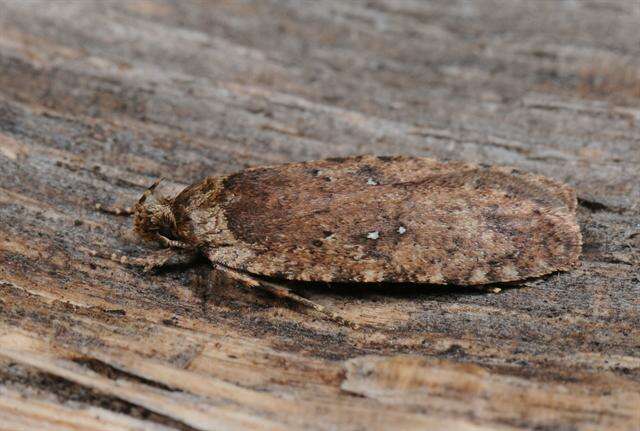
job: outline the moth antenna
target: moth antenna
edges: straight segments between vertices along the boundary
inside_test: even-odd
[[[135,211],[132,207],[106,207],[100,203],[95,203],[94,207],[97,211],[118,216],[129,216],[133,215]]]
[[[185,250],[177,251],[174,249],[162,249],[144,257],[132,257],[114,252],[110,253],[87,248],[87,254],[95,258],[99,258],[116,262],[122,265],[143,268],[145,273],[172,264],[187,264],[193,262],[199,255],[191,250]]]
[[[92,249],[88,249],[88,254],[91,256],[113,261],[124,265],[139,266],[143,267],[148,263],[143,259],[134,257],[130,257],[122,254],[114,253],[116,252],[109,253]]]
[[[158,177],[154,182],[143,194],[140,198],[138,202],[138,204],[143,204],[149,196],[151,196],[154,192],[157,187],[164,179],[163,177]]]

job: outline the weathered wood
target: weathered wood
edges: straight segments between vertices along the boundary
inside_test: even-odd
[[[251,2],[121,1],[26,2],[0,1],[0,429],[337,429],[640,429],[640,256],[640,35],[638,2],[475,1],[462,3],[403,1]],[[423,155],[482,163],[508,164],[566,182],[577,189],[580,200],[579,219],[584,239],[582,266],[574,271],[504,287],[498,295],[460,287],[297,287],[312,300],[334,307],[362,328],[344,328],[210,274],[206,262],[149,275],[88,254],[89,248],[141,255],[150,249],[132,238],[129,219],[96,212],[93,205],[130,205],[157,176],[165,175],[173,192],[205,175],[229,173],[246,166],[360,153]]]

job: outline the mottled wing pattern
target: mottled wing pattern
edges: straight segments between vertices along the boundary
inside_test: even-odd
[[[408,282],[471,284],[511,281],[568,269],[575,265],[580,254],[581,236],[575,217],[576,197],[570,188],[547,178],[526,174],[510,168],[485,167],[457,162],[445,163],[426,158],[362,156],[250,169],[213,182],[217,189],[201,207],[217,206],[217,228],[225,231],[225,241],[213,240],[204,245],[211,260],[255,274],[307,281]]]

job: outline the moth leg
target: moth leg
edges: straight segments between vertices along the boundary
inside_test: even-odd
[[[88,252],[92,256],[110,260],[129,266],[142,267],[145,273],[153,270],[158,269],[169,264],[187,264],[193,261],[198,256],[195,251],[184,252],[169,248],[167,248],[152,253],[143,258],[131,257],[114,253],[105,253],[93,250]]]
[[[295,293],[285,286],[264,280],[258,279],[247,274],[240,272],[228,267],[214,263],[215,268],[227,274],[234,279],[248,286],[261,289],[270,293],[277,297],[287,299],[302,305],[307,308],[312,309],[322,314],[331,320],[341,325],[348,326],[357,330],[359,326],[355,323],[341,316],[330,308],[314,302]]]
[[[183,250],[192,248],[192,246],[184,242],[170,239],[162,235],[158,234],[157,237],[159,241],[160,242],[166,247],[172,249],[183,249]]]
[[[109,214],[120,216],[130,216],[134,214],[134,211],[132,207],[105,207],[100,203],[96,203],[94,207],[98,211],[103,212]]]

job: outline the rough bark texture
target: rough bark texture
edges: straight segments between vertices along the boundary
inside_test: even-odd
[[[638,429],[640,418],[640,319],[638,315],[640,224],[640,33],[640,5],[634,1],[334,1],[320,2],[188,2],[184,1],[70,2],[1,1],[0,18],[0,429],[38,428],[65,429],[388,429]],[[311,299],[334,307],[363,327],[357,331],[280,306],[268,296],[240,290],[234,282],[210,277],[206,263],[150,275],[86,254],[89,247],[141,255],[149,249],[133,242],[130,220],[95,212],[93,204],[130,205],[157,175],[166,175],[174,192],[206,175],[231,173],[248,166],[363,153],[420,155],[471,162],[510,165],[564,182],[577,189],[584,250],[580,269],[515,285],[495,295],[471,289],[301,288]]]

